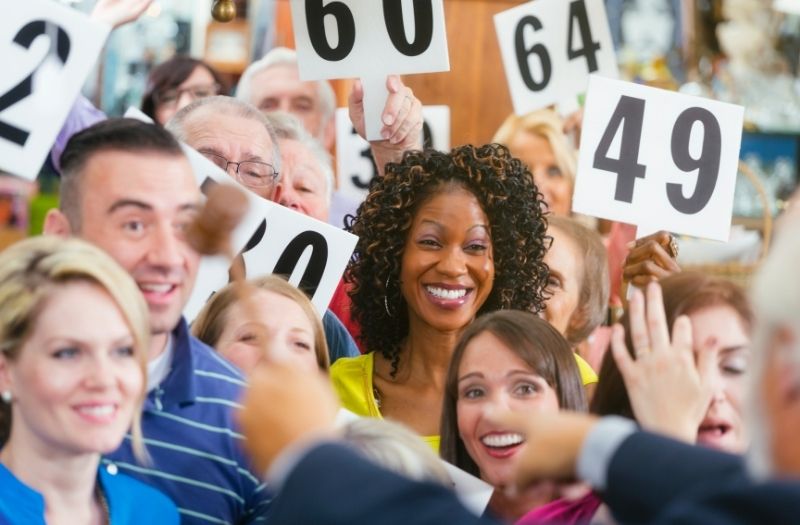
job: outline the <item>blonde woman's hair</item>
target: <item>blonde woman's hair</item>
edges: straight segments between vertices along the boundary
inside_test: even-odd
[[[192,334],[206,344],[215,348],[218,343],[228,321],[228,313],[232,305],[238,301],[241,286],[249,287],[253,290],[262,290],[278,294],[294,301],[300,306],[311,323],[314,335],[314,349],[319,370],[327,371],[329,367],[329,361],[328,348],[321,320],[315,308],[305,293],[289,283],[280,275],[268,275],[239,283],[235,282],[228,285],[214,294],[204,306],[192,325]]]
[[[143,377],[142,389],[138,397],[131,427],[133,451],[139,461],[147,461],[141,430],[141,408],[146,392],[146,370],[150,333],[148,308],[134,280],[108,255],[97,247],[75,238],[67,239],[49,236],[41,236],[20,241],[0,253],[0,351],[5,359],[12,362],[18,358],[26,342],[36,329],[37,321],[51,294],[67,284],[78,282],[87,282],[102,288],[115,302],[123,316],[134,340],[134,353]],[[8,439],[12,423],[10,405],[3,403],[0,407],[0,445]]]
[[[492,141],[508,146],[518,134],[525,132],[538,135],[547,140],[552,149],[559,168],[564,175],[574,184],[577,166],[576,161],[576,153],[563,131],[563,121],[553,110],[544,109],[529,113],[521,117],[514,114],[509,115],[497,130]]]

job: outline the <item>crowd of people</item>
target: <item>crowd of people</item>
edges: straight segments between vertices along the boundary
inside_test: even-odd
[[[140,109],[153,121],[106,117],[85,99],[77,100],[50,154],[60,175],[59,204],[46,215],[43,235],[21,241],[0,253],[0,524],[219,524],[502,523],[560,525],[631,523],[734,524],[793,524],[800,509],[800,286],[795,276],[800,261],[799,216],[790,205],[749,291],[725,279],[679,268],[673,236],[664,231],[634,241],[629,228],[570,213],[577,152],[559,115],[549,110],[506,119],[489,145],[459,145],[447,153],[422,147],[422,103],[399,77],[388,77],[381,139],[370,143],[378,175],[361,204],[337,194],[333,159],[335,95],[326,81],[301,82],[295,52],[280,47],[250,65],[233,95],[210,64],[180,55],[153,69]],[[356,234],[357,245],[327,311],[319,312],[306,294],[279,274],[233,281],[212,295],[194,320],[183,316],[202,260],[191,233],[203,213],[204,199],[181,143],[195,149],[252,194]],[[92,16],[115,27],[138,18],[148,0],[99,0]],[[462,502],[460,475],[479,478],[492,495],[476,511]],[[363,90],[357,82],[347,102],[353,127],[364,137]],[[334,217],[349,209],[343,224]]]

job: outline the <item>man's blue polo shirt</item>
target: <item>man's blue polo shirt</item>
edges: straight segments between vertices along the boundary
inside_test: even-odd
[[[146,397],[142,418],[142,431],[151,461],[149,465],[140,465],[133,456],[129,434],[118,450],[104,460],[116,464],[121,471],[157,488],[169,496],[178,507],[183,525],[234,524],[264,523],[270,496],[251,470],[241,448],[243,437],[237,429],[233,419],[245,381],[240,373],[209,347],[190,335],[185,320],[181,320],[172,334],[173,359],[168,377]]]

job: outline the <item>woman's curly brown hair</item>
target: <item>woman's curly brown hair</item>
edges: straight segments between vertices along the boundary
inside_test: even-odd
[[[392,363],[393,375],[397,369],[401,344],[409,333],[408,309],[399,287],[401,260],[409,231],[419,206],[444,186],[454,184],[465,188],[475,196],[488,219],[492,239],[495,274],[493,288],[477,315],[506,308],[539,312],[544,308],[544,290],[550,273],[543,259],[548,246],[543,201],[526,166],[501,145],[490,144],[478,147],[466,145],[445,153],[430,149],[406,152],[401,162],[388,164],[382,177],[374,179],[368,196],[358,209],[357,214],[346,218],[347,229],[359,237],[346,279],[354,284],[351,292],[353,317],[360,324],[363,347],[370,351],[379,351]]]

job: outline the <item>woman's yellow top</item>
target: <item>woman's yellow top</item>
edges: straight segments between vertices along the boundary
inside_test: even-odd
[[[588,385],[598,383],[598,376],[589,364],[579,355],[576,352],[574,355],[579,371],[582,383],[584,387]]]
[[[331,366],[330,373],[331,380],[335,390],[339,397],[342,407],[362,417],[370,417],[382,419],[374,393],[373,377],[374,369],[374,353],[370,353],[350,358],[340,358]],[[588,363],[576,354],[575,356],[583,384],[586,385],[597,382],[597,376]],[[440,440],[440,436],[421,436],[438,454]]]
[[[374,354],[371,352],[360,356],[349,358],[340,358],[331,366],[330,375],[334,388],[339,397],[342,407],[360,416],[377,418],[382,419],[374,393],[373,377],[374,369]],[[420,437],[438,454],[440,439],[439,435]]]

